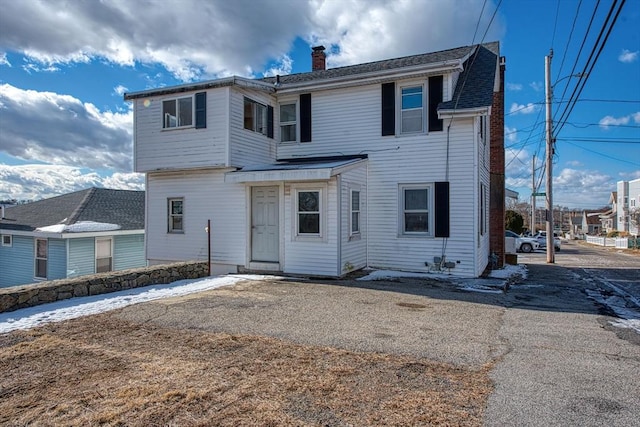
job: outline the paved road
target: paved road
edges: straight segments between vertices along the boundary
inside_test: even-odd
[[[348,350],[406,354],[476,368],[489,365],[496,388],[489,401],[485,421],[486,426],[640,426],[640,333],[612,326],[611,309],[594,299],[605,281],[634,292],[635,260],[622,255],[584,248],[575,243],[565,244],[554,265],[548,265],[543,252],[519,257],[529,268],[528,279],[513,285],[506,294],[469,292],[452,282],[415,279],[400,279],[376,282],[279,280],[241,283],[232,287],[133,306],[114,312],[114,316],[141,322],[152,322],[169,327],[191,328],[219,332],[270,336],[298,343],[343,348]],[[597,263],[605,259],[611,260],[605,266]],[[596,278],[606,274],[603,282]]]
[[[601,248],[591,248],[575,242],[568,242],[556,256],[556,265],[546,264],[546,255],[542,252],[519,257],[519,262],[528,264],[529,277],[520,287],[514,286],[513,291],[516,301],[505,311],[502,325],[498,335],[510,348],[491,373],[497,388],[491,396],[486,417],[486,426],[640,426],[640,334],[634,330],[617,328],[611,325],[612,318],[603,315],[612,314],[611,307],[603,304],[620,302],[637,310],[634,300],[640,289],[640,258]],[[598,299],[608,290],[621,296],[614,301]],[[538,286],[537,291],[526,296],[523,292],[525,286]],[[640,319],[640,311],[634,311],[631,315],[637,314]],[[594,307],[601,315],[594,314]]]

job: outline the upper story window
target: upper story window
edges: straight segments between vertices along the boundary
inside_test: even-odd
[[[169,211],[168,220],[168,233],[180,233],[184,232],[183,214],[183,210],[184,198],[172,198],[168,200],[168,207]]]
[[[2,235],[2,246],[12,247],[12,235]]]
[[[401,133],[414,133],[423,131],[423,110],[423,87],[421,84],[420,86],[401,87]]]
[[[297,104],[294,102],[290,103],[285,103],[280,105],[280,142],[293,142],[297,141]]]
[[[244,100],[244,128],[264,135],[268,135],[267,122],[267,106],[245,97]]]
[[[193,104],[193,97],[191,96],[168,100],[164,100],[162,104],[163,120],[163,129],[192,126],[193,124],[193,115],[194,111]]]

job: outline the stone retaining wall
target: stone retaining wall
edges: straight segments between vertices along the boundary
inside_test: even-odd
[[[156,284],[167,284],[178,280],[199,278],[208,276],[208,267],[206,262],[183,262],[170,264],[97,274],[73,278],[55,280],[5,288],[0,288],[0,313],[76,297],[102,294]]]

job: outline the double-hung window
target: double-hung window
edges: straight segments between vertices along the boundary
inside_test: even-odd
[[[351,190],[351,212],[350,235],[360,234],[360,190]]]
[[[112,239],[110,238],[96,238],[95,245],[95,254],[96,258],[95,263],[96,268],[96,273],[108,272],[113,270]]]
[[[296,102],[291,103],[285,103],[280,105],[280,142],[297,142],[297,111]]]
[[[264,135],[268,135],[267,122],[267,106],[245,97],[244,100],[244,128]]]
[[[193,106],[193,97],[191,96],[168,100],[164,100],[162,104],[163,118],[163,129],[191,126],[193,125],[193,115],[194,111]]]
[[[12,245],[12,235],[2,235],[2,246],[11,247]]]
[[[301,189],[297,191],[296,196],[297,236],[321,236],[321,190]]]
[[[36,238],[35,241],[35,278],[46,279],[47,277],[48,251],[48,239],[40,239]]]
[[[409,236],[414,235],[432,235],[432,189],[431,185],[421,184],[406,184],[400,186],[400,234]]]
[[[184,198],[172,198],[168,200],[168,233],[183,233],[184,231],[183,210]]]
[[[423,93],[423,88],[422,84],[417,86],[409,86],[401,88],[401,116],[400,120],[401,124],[401,133],[418,133],[424,131],[423,120],[424,122]]]

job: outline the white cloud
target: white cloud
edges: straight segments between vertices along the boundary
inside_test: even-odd
[[[536,110],[536,105],[532,103],[529,103],[525,105],[518,104],[513,102],[509,110],[510,114],[530,114],[535,112]]]
[[[7,58],[6,52],[5,54],[4,52],[0,54],[0,65],[5,65],[9,67],[11,67],[11,64]]]
[[[576,206],[581,207],[590,206],[595,207],[607,205],[610,194],[616,187],[616,182],[615,178],[595,170],[565,168],[560,171],[554,171],[553,188],[553,193],[554,204],[570,207]]]
[[[127,172],[132,170],[132,111],[121,112],[101,111],[89,103],[84,103],[73,97],[50,92],[41,92],[21,89],[4,83],[0,88],[0,107],[3,111],[0,115],[0,127],[2,134],[0,141],[0,151],[19,159],[54,164],[101,169],[107,168]]]
[[[640,112],[636,112],[628,115],[616,118],[612,116],[606,116],[599,121],[600,127],[606,130],[611,126],[627,125],[632,121],[636,123],[640,123]]]
[[[117,173],[104,177],[94,171],[71,166],[62,166],[46,164],[32,164],[11,166],[11,165],[0,164],[0,199],[35,200],[68,193],[90,187],[102,187],[114,189],[144,190],[144,175],[129,173],[130,174]]]
[[[583,166],[583,163],[577,160],[566,161],[567,166],[575,167],[579,167]]]
[[[508,142],[515,142],[517,139],[517,129],[515,128],[510,128],[506,125],[504,128],[505,137]]]
[[[507,90],[512,91],[520,91],[523,89],[523,85],[519,83],[511,83],[507,82],[506,85]]]
[[[128,88],[122,85],[116,85],[118,86],[114,87],[114,93],[122,97],[128,90]]]
[[[625,63],[630,63],[634,62],[638,59],[639,51],[635,51],[633,52],[626,49],[623,49],[621,53],[618,58],[619,61]]]
[[[544,84],[540,82],[533,82],[529,83],[529,85],[533,90],[537,92],[542,92],[540,91],[544,90]]]
[[[262,75],[266,77],[269,76],[284,75],[291,74],[293,66],[293,60],[289,56],[285,54],[276,62],[276,65],[265,71]]]
[[[184,81],[196,79],[226,76],[232,74],[249,75],[275,60],[283,66],[277,70],[287,70],[286,55],[297,36],[312,45],[321,43],[329,48],[328,65],[337,66],[469,45],[483,4],[482,0],[467,0],[463,2],[411,0],[360,0],[330,1],[316,0],[210,1],[203,3],[197,0],[152,0],[96,2],[50,0],[46,2],[15,1],[3,3],[3,12],[0,16],[0,47],[27,55],[30,61],[26,67],[32,70],[54,70],[58,64],[81,63],[101,59],[123,66],[132,66],[138,63],[163,65],[170,73]],[[499,40],[505,33],[502,17],[494,19],[485,41]],[[480,34],[484,33],[496,4],[490,3],[485,8],[480,27]]]

